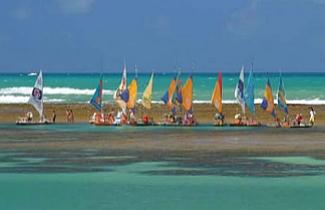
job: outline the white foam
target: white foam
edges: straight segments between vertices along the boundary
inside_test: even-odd
[[[22,96],[4,95],[0,95],[0,104],[14,104],[23,103],[27,103],[29,99],[29,96]],[[50,99],[44,98],[44,102],[49,103],[57,103],[64,102],[64,100],[62,99]]]
[[[66,87],[44,87],[43,91],[45,96],[46,95],[90,95],[94,94],[95,89],[81,89]],[[3,95],[30,95],[32,90],[32,87],[11,87],[7,88],[1,88],[0,90],[0,94]],[[114,91],[112,90],[103,90],[103,94],[108,95],[113,95]]]

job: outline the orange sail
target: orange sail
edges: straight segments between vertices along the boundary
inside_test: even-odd
[[[127,107],[130,109],[133,109],[135,106],[137,98],[137,79],[133,79],[130,84],[128,88],[129,95],[129,99],[127,103]]]
[[[186,111],[190,111],[192,108],[193,92],[193,83],[192,76],[190,76],[188,80],[186,82],[182,89],[182,104],[185,110]]]
[[[211,102],[217,109],[218,112],[221,113],[222,113],[222,73],[219,73],[217,82],[216,82],[214,90],[212,95]]]

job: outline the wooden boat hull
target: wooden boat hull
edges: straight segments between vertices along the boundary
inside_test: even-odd
[[[16,125],[23,126],[28,126],[43,125],[51,125],[54,123],[48,122],[42,122],[44,123],[40,122],[16,122]]]

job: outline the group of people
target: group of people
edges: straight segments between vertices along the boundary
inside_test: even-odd
[[[89,122],[92,124],[101,125],[137,125],[138,121],[134,112],[135,111],[130,111],[128,115],[126,112],[120,111],[115,115],[115,111],[112,111],[106,114],[102,112],[94,112]],[[142,123],[146,125],[153,123],[153,119],[148,115],[144,114],[142,118]]]
[[[315,117],[316,113],[313,107],[309,107],[309,112],[310,116],[309,120],[309,124],[306,123],[302,114],[298,113],[292,121],[289,116],[290,115],[286,115],[282,121],[277,117],[274,118],[276,127],[285,127],[283,128],[294,127],[313,126],[315,123]],[[249,120],[247,120],[245,116],[243,118],[240,113],[236,113],[234,117],[234,121],[231,125],[246,126],[255,126],[262,125],[258,122],[253,118]],[[217,113],[215,116],[215,121],[216,121],[215,125],[224,125],[224,116],[223,114]]]
[[[66,111],[66,122],[69,123],[74,123],[74,114],[72,109],[71,108],[67,108]]]

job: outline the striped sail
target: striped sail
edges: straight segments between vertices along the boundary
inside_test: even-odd
[[[275,112],[274,99],[272,94],[272,90],[271,85],[269,80],[268,78],[266,85],[265,91],[264,92],[264,96],[261,104],[261,108],[270,113],[274,117],[276,116]]]
[[[255,106],[254,102],[255,98],[254,93],[254,79],[253,70],[251,69],[248,80],[246,89],[245,98],[245,102],[249,110],[252,114],[255,114]]]
[[[288,114],[288,107],[286,101],[286,97],[285,92],[284,83],[282,79],[282,76],[280,75],[279,87],[278,88],[277,97],[278,107],[286,114]]]
[[[244,89],[244,67],[243,65],[240,73],[240,76],[237,84],[235,90],[234,94],[236,99],[238,103],[241,107],[242,108],[242,112],[245,113],[245,106]]]
[[[219,113],[222,113],[222,73],[220,72],[218,76],[218,80],[216,82],[214,90],[211,98],[211,102],[216,108]]]
[[[185,110],[187,112],[192,110],[193,91],[193,80],[191,75],[188,80],[186,82],[182,89],[182,103],[183,107]]]
[[[174,77],[171,82],[168,89],[164,95],[163,95],[161,99],[164,103],[168,105],[169,108],[173,108],[173,96],[176,89],[176,77]]]
[[[154,73],[152,73],[150,79],[146,88],[143,93],[142,101],[142,105],[147,109],[151,109],[152,94],[153,84]]]

